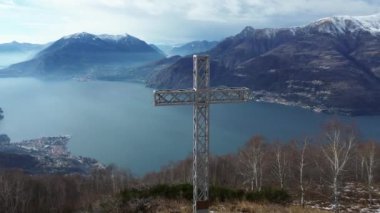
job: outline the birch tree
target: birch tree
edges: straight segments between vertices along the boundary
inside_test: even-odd
[[[376,146],[374,142],[372,141],[367,143],[366,143],[361,151],[361,155],[365,169],[366,173],[366,179],[368,191],[368,196],[369,204],[371,205],[373,202],[372,198],[373,190],[374,169],[376,163],[375,158]]]
[[[304,175],[304,168],[306,164],[305,161],[305,152],[308,145],[308,139],[306,138],[303,143],[300,156],[299,171],[299,181],[301,194],[300,199],[300,203],[304,208],[304,197],[305,193],[304,186],[304,179],[303,181]]]
[[[322,148],[323,153],[328,162],[330,168],[331,174],[331,183],[333,191],[333,195],[334,211],[339,213],[339,181],[347,163],[351,156],[351,152],[354,146],[354,143],[356,139],[355,135],[353,131],[350,127],[346,127],[336,122],[332,122],[334,123],[329,124],[326,130],[325,136],[326,140],[326,144]]]
[[[250,139],[240,152],[239,156],[239,160],[241,165],[241,169],[240,173],[244,178],[246,183],[250,183],[250,190],[252,191],[255,189],[261,192],[262,184],[262,168],[264,151],[263,150],[264,141],[263,137],[259,136],[255,136]]]
[[[285,151],[285,146],[281,144],[276,144],[275,147],[274,153],[275,157],[275,161],[273,167],[273,172],[276,178],[278,178],[278,179],[280,186],[281,189],[284,189],[284,185],[286,174],[286,167],[288,163],[288,160]]]

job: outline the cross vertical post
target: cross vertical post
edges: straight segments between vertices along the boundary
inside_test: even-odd
[[[207,56],[199,56],[193,55],[193,87],[195,94],[195,102],[193,106],[193,123],[194,127],[193,134],[193,196],[194,203],[193,204],[193,211],[208,209],[209,203],[208,204],[209,191],[208,193],[209,185],[209,169],[208,167],[209,161],[209,99],[208,95],[210,72],[210,68],[209,61]]]
[[[209,104],[228,103],[246,102],[252,99],[252,94],[250,90],[244,87],[238,88],[232,87],[214,88],[210,88],[210,65],[208,56],[201,56],[193,55],[193,89],[163,90],[154,91],[154,102],[155,106],[179,105],[193,105],[193,190],[193,213],[199,213],[208,212],[209,206],[209,127]]]

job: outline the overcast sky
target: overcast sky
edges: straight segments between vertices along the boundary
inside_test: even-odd
[[[161,44],[166,43],[181,43],[193,40],[205,39],[210,40],[220,40],[227,36],[234,35],[248,25],[256,28],[271,27],[285,27],[303,25],[320,18],[333,15],[368,15],[380,12],[380,0],[0,0],[0,43],[9,42],[15,40],[24,42],[43,43],[56,40],[62,36],[78,32],[88,32],[98,34],[122,34],[127,33],[151,43]]]

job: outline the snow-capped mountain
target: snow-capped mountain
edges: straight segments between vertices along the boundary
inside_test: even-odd
[[[58,75],[76,76],[81,75],[90,75],[94,78],[101,76],[105,78],[119,74],[127,67],[139,65],[161,59],[165,57],[145,42],[128,34],[124,35],[97,35],[83,32],[62,37],[40,52],[31,60],[12,65],[7,69],[7,73],[14,73],[18,75],[22,74],[27,75],[47,75],[51,74]]]
[[[281,34],[285,33],[294,36],[301,34],[307,34],[324,33],[337,36],[346,34],[369,33],[375,36],[380,35],[380,13],[372,15],[364,16],[336,16],[323,18],[306,25],[302,26],[293,27],[287,28],[274,28],[254,29],[253,27],[247,26],[238,36],[244,37],[253,35],[258,38],[273,38]]]
[[[135,37],[128,34],[118,35],[101,34],[99,35],[90,34],[85,32],[81,32],[83,33],[78,33],[70,35],[63,37],[64,40],[70,40],[74,39],[79,40],[92,40],[96,41],[97,40],[101,40],[105,42],[109,42],[131,46],[136,45],[143,45],[147,44],[143,41]]]
[[[229,86],[245,86],[254,90],[258,99],[269,101],[302,106],[320,111],[345,113],[350,114],[380,114],[380,35],[379,31],[380,15],[354,17],[344,16],[338,16],[321,19],[301,27],[255,29],[251,27],[246,27],[237,35],[226,38],[208,52],[211,58],[211,85],[216,86],[222,85]],[[192,88],[192,57],[185,57],[175,61],[153,74],[147,85],[158,88]]]
[[[49,47],[42,51],[40,55],[48,52],[66,49],[74,49],[82,51],[87,49],[93,51],[103,51],[107,52],[112,51],[130,52],[134,52],[157,53],[153,48],[144,41],[132,36],[127,34],[123,35],[108,35],[104,34],[100,35],[96,35],[84,32],[65,36],[55,42]]]
[[[377,36],[380,32],[380,14],[374,14],[376,15],[362,16],[338,16],[323,18],[304,27],[306,29],[311,30],[315,30],[322,33],[328,33],[337,35],[342,34],[350,33],[367,32]]]

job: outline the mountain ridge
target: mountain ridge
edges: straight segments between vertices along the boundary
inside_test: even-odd
[[[302,27],[283,28],[269,29],[271,28],[257,29],[248,26],[239,33],[223,40],[215,47],[204,54],[210,55],[211,63],[211,86],[245,86],[250,88],[255,92],[257,100],[295,105],[313,109],[318,111],[356,115],[371,114],[380,114],[380,80],[380,35],[377,31],[380,21],[380,14],[369,17],[351,18],[339,16],[318,20]],[[147,81],[148,86],[165,89],[191,87],[191,58],[183,57],[170,66],[161,70]],[[370,28],[363,22],[372,23]]]
[[[14,42],[5,43],[1,43],[0,46],[0,53],[3,52],[20,52],[33,51],[38,51],[42,49],[47,45],[45,44],[38,44],[28,43],[13,41]]]
[[[41,51],[33,58],[27,61],[11,65],[1,73],[9,76],[36,76],[43,77],[50,76],[55,77],[59,76],[66,77],[87,76],[91,78],[97,78],[97,76],[101,76],[114,75],[125,70],[126,67],[139,65],[164,58],[165,56],[158,52],[144,41],[127,34],[123,35],[97,35],[83,32],[62,37]]]
[[[320,19],[303,26],[286,28],[272,28],[256,29],[247,25],[239,34],[228,37],[209,50],[201,53],[211,55],[211,86],[245,86],[251,88],[255,93],[258,100],[301,106],[319,111],[356,115],[369,114],[380,114],[380,47],[380,13],[369,16],[337,16]],[[64,73],[66,77],[82,77],[107,80],[145,79],[148,86],[158,88],[178,88],[191,87],[192,81],[192,65],[190,56],[167,58],[155,47],[130,35],[96,35],[83,32],[66,36],[61,38],[39,53],[35,59],[10,66],[5,72],[5,76],[11,73],[17,76],[55,76]],[[153,57],[140,60],[146,52],[152,53]]]

